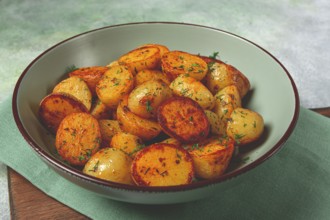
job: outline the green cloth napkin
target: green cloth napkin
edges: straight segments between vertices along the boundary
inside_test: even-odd
[[[329,219],[330,209],[330,120],[309,110],[302,108],[296,128],[282,150],[261,165],[235,181],[244,181],[244,184],[233,184],[232,188],[209,198],[193,202],[173,205],[159,205],[155,206],[130,204],[107,199],[74,185],[50,169],[31,149],[20,134],[12,117],[11,100],[8,99],[0,105],[1,120],[0,125],[0,160],[18,172],[47,194],[81,213],[94,219],[229,219]]]

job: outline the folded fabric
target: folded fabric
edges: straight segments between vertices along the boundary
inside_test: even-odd
[[[241,181],[241,184],[233,184],[233,187],[223,192],[218,192],[212,197],[197,201],[187,203],[171,205],[159,205],[155,206],[130,204],[106,199],[73,184],[60,176],[47,166],[32,150],[20,134],[14,121],[11,110],[11,100],[9,99],[0,105],[0,138],[1,142],[0,151],[0,160],[22,175],[48,195],[87,216],[93,219],[224,219],[329,219],[330,211],[330,120],[309,110],[302,108],[295,130],[281,151],[256,168],[233,181]]]

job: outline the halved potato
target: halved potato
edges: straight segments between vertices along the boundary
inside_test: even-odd
[[[165,53],[169,52],[169,50],[167,46],[159,44],[145,44],[140,47],[156,47],[158,48],[160,52],[160,56],[162,57]]]
[[[131,72],[126,67],[121,65],[116,65],[118,66],[109,67],[109,70],[105,72],[102,78],[98,83],[96,87],[96,92],[98,97],[101,101],[103,103],[108,107],[112,109],[116,108],[120,101],[125,95],[130,93],[134,86],[134,78]]]
[[[234,149],[234,140],[227,138],[210,138],[203,142],[194,144],[189,146],[188,151],[191,156],[193,160],[194,166],[196,172],[196,176],[203,179],[214,179],[220,177],[226,170],[230,162],[233,155]]]
[[[152,118],[156,118],[156,112],[159,105],[165,100],[172,97],[172,91],[163,81],[159,80],[149,80],[134,88],[128,97],[128,108],[135,114],[139,116],[147,119]]]
[[[74,77],[78,77],[84,80],[88,86],[93,96],[97,95],[96,94],[95,89],[98,82],[102,77],[104,73],[108,70],[108,68],[103,66],[92,66],[90,67],[85,67],[79,68],[69,73],[70,78],[71,77],[76,76]]]
[[[159,69],[160,67],[160,60],[161,56],[159,48],[155,46],[144,46],[135,49],[119,57],[118,62],[120,64],[126,65],[129,69],[134,75],[138,73],[140,71],[146,69]]]
[[[196,55],[181,51],[171,51],[166,53],[162,56],[161,63],[162,69],[165,74],[167,74],[170,79],[173,80],[178,76],[182,74],[187,74],[192,77],[200,81],[204,78],[207,73],[208,70],[207,63],[202,59]]]
[[[72,113],[64,118],[61,123],[57,131],[56,136],[55,144],[58,154],[66,161],[70,164],[75,165],[81,166],[85,164],[93,154],[97,152],[100,146],[101,140],[101,134],[99,125],[97,120],[92,116],[88,113]]]
[[[214,94],[215,94],[219,91],[227,86],[231,85],[235,85],[238,89],[241,97],[242,98],[246,95],[250,88],[250,83],[247,77],[241,72],[233,66],[213,59],[214,60],[208,63],[209,67],[209,70],[205,78],[206,80],[206,85],[209,90]]]
[[[87,110],[90,111],[92,102],[92,96],[91,91],[90,91],[88,86],[84,80],[78,77],[74,76],[65,79],[58,83],[53,89],[53,93],[64,93],[69,94],[73,96],[86,106]]]
[[[214,105],[214,97],[210,91],[199,81],[192,77],[188,75],[182,74],[183,75],[179,75],[176,79],[171,82],[170,87],[175,94],[179,96],[187,97],[195,101],[204,109],[212,109]]]
[[[231,86],[227,86],[215,94],[215,102],[214,111],[218,116],[220,120],[220,134],[225,135],[226,135],[226,131],[227,123],[233,110],[237,108],[241,107],[241,98],[238,89],[235,85],[229,85]]]
[[[132,160],[130,157],[120,150],[115,148],[103,148],[93,155],[85,165],[83,171],[85,173],[92,176],[102,179],[119,183],[133,185],[134,183],[132,180],[130,170]]]
[[[127,132],[135,135],[139,137],[143,140],[150,140],[154,138],[160,134],[161,130],[161,128],[158,122],[142,118],[131,112],[127,105],[128,103],[128,98],[127,96],[122,99],[117,109],[117,119],[119,122],[121,129]]]
[[[145,186],[168,186],[190,184],[194,176],[194,170],[192,160],[190,156],[187,151],[180,147],[174,145],[162,143],[157,143],[159,144],[154,144],[142,149],[142,150],[137,153],[132,163],[131,171],[134,182],[138,185]]]
[[[240,108],[236,108],[231,114],[227,126],[227,135],[236,141],[237,144],[242,145],[249,143],[250,143],[256,140],[262,135],[264,128],[264,121],[262,116],[258,113],[248,109]]]
[[[158,121],[164,132],[170,136],[184,143],[190,143],[200,141],[204,139],[208,136],[210,127],[209,122],[205,113],[203,109],[194,101],[189,98],[183,97],[173,97],[163,102],[159,107],[157,113]]]
[[[167,77],[168,76],[161,71],[159,70],[153,70],[145,69],[147,70],[142,70],[137,73],[135,77],[136,86],[137,86],[147,81],[152,80],[161,80],[168,85],[170,84],[170,79]]]
[[[38,114],[41,121],[45,127],[53,133],[56,133],[58,127],[63,119],[68,115],[72,113],[79,112],[89,112],[85,105],[73,96],[69,94],[63,93],[52,93],[43,98],[41,102],[40,102]]]
[[[120,149],[121,150],[127,154],[132,157],[134,157],[136,153],[144,147],[144,145],[142,141],[138,136],[125,132],[119,132],[112,137],[110,144],[111,147]]]

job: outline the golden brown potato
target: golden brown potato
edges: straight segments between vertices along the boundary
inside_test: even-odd
[[[85,164],[92,155],[97,152],[100,146],[101,140],[101,135],[100,128],[98,122],[94,117],[87,113],[72,113],[64,118],[61,123],[57,131],[56,136],[55,144],[58,154],[66,161],[70,164],[75,165],[81,166]]]
[[[119,183],[127,184],[132,185],[134,184],[131,177],[130,169],[132,161],[130,157],[120,150],[115,148],[103,148],[93,155],[85,165],[83,172],[89,175],[102,179]]]
[[[172,97],[172,91],[163,81],[159,80],[149,80],[134,88],[128,97],[128,108],[135,114],[141,117],[148,119],[152,118],[156,118],[156,112],[159,105],[165,100]]]
[[[81,103],[81,102],[71,95],[63,93],[52,93],[43,98],[39,106],[39,117],[44,126],[50,131],[55,134],[57,130],[59,125],[64,117],[72,113],[79,112],[89,112],[85,105]]]
[[[215,99],[211,92],[199,81],[192,77],[182,74],[183,75],[179,75],[176,79],[171,82],[170,87],[172,90],[176,95],[190,98],[195,101],[204,109],[211,109],[213,108]]]
[[[190,184],[194,176],[194,170],[192,160],[190,156],[187,151],[180,147],[174,145],[162,143],[159,143],[148,146],[137,153],[133,161],[131,169],[131,173],[134,181],[137,185],[146,186],[168,186]]]
[[[184,143],[190,143],[200,141],[204,139],[208,136],[210,127],[209,122],[205,114],[203,109],[194,101],[189,98],[183,97],[173,97],[163,102],[159,107],[157,113],[158,121],[162,128],[165,133],[174,138]]]
[[[125,132],[119,132],[112,137],[110,144],[111,147],[120,149],[121,150],[127,154],[132,157],[134,157],[136,153],[144,147],[144,145],[142,141],[138,136]]]
[[[207,117],[210,124],[210,132],[213,134],[217,135],[222,134],[221,128],[222,129],[221,125],[221,121],[218,115],[215,113],[209,110],[204,110],[205,114]]]
[[[140,47],[156,47],[158,48],[160,52],[160,56],[162,57],[165,53],[169,52],[168,46],[167,48],[165,45],[155,44],[145,44]]]
[[[263,132],[264,128],[264,121],[261,115],[251,110],[242,108],[236,108],[231,114],[227,126],[227,135],[236,141],[237,144],[242,145],[252,142],[256,140],[260,137]]]
[[[150,140],[154,138],[159,135],[161,131],[161,127],[160,126],[157,122],[146,119],[143,118],[138,116],[131,112],[127,105],[128,101],[128,97],[127,96],[122,99],[117,109],[117,119],[119,122],[121,129],[126,132],[133,134],[139,137],[143,140]]]
[[[69,73],[70,78],[71,77],[76,76],[74,77],[78,77],[84,80],[88,86],[93,96],[96,96],[96,92],[95,91],[96,85],[103,75],[108,69],[107,67],[101,66],[90,66],[92,67],[87,67],[79,68]]]
[[[90,110],[91,115],[95,117],[95,118],[99,120],[102,119],[111,119],[113,114],[113,110],[111,109],[110,109],[98,99],[97,99],[92,107],[91,112]]]
[[[168,85],[170,84],[170,79],[167,77],[168,76],[161,71],[159,70],[151,70],[145,69],[147,70],[142,70],[137,73],[135,77],[136,86],[137,86],[147,81],[152,80],[161,80]]]
[[[199,81],[203,79],[207,73],[208,69],[207,64],[204,60],[197,56],[186,52],[180,51],[171,51],[164,54],[161,60],[161,64],[163,72],[168,75],[168,77],[172,80],[173,80],[178,76],[182,74],[187,74],[192,77]]]
[[[87,84],[81,78],[77,77],[69,77],[71,78],[64,79],[53,88],[53,93],[64,93],[69,94],[73,96],[83,104],[85,105],[87,110],[90,111],[92,102],[92,95],[89,89]]]
[[[110,145],[110,143],[114,135],[120,132],[122,132],[122,129],[121,129],[118,121],[116,120],[102,119],[97,122],[99,122],[102,139],[102,143],[101,146],[104,147],[109,147]]]
[[[96,87],[96,92],[98,97],[101,101],[103,103],[108,107],[112,109],[116,108],[121,100],[125,95],[130,93],[134,86],[134,79],[132,74],[125,66],[119,65],[117,66],[109,67],[109,70],[105,72],[102,78],[98,83]]]
[[[226,135],[226,131],[227,123],[233,110],[239,107],[241,107],[241,98],[239,94],[239,92],[236,86],[234,85],[230,85],[217,92],[215,96],[215,101],[214,112],[219,116],[220,122],[220,134],[225,135]]]
[[[201,143],[196,143],[189,146],[188,151],[191,156],[193,160],[196,176],[203,179],[214,179],[220,177],[226,170],[231,160],[234,150],[234,141],[230,139],[222,138],[211,138]]]
[[[161,57],[159,48],[154,46],[143,46],[145,47],[140,47],[128,52],[120,57],[119,56],[118,63],[121,64],[126,65],[129,69],[134,75],[138,73],[140,71],[146,69],[159,69],[160,67],[160,61]]]
[[[250,83],[247,77],[241,72],[237,69],[231,65],[212,59],[214,60],[208,63],[209,69],[209,70],[205,78],[206,78],[206,87],[213,93],[211,94],[215,94],[219,91],[227,86],[231,85],[235,85],[238,89],[241,97],[242,98],[246,95],[250,88]]]

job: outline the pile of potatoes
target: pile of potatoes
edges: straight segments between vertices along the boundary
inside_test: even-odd
[[[42,123],[55,135],[55,147],[61,158],[71,165],[82,169],[84,173],[99,178],[120,183],[147,186],[167,186],[188,184],[197,180],[218,178],[225,172],[233,156],[235,146],[241,147],[258,139],[263,132],[264,124],[262,116],[256,112],[241,107],[241,101],[250,89],[249,80],[236,68],[217,59],[215,55],[210,57],[196,55],[181,51],[170,51],[166,46],[157,44],[147,44],[131,50],[106,66],[95,66],[79,68],[68,73],[68,77],[54,86],[52,93],[42,99],[39,109],[39,115]]]

